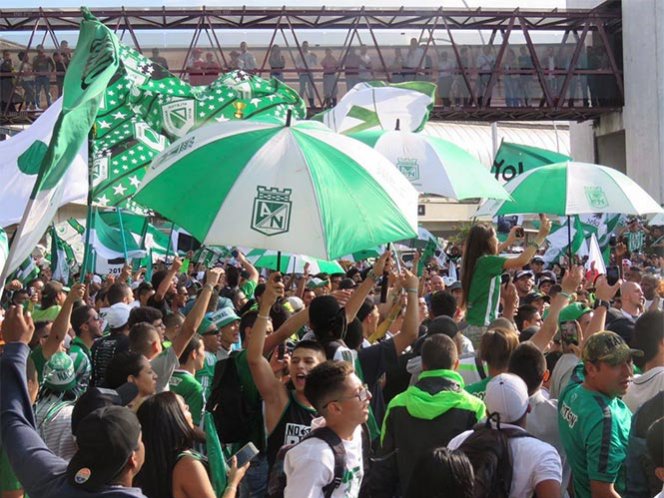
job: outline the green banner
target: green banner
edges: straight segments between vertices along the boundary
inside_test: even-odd
[[[536,147],[506,142],[502,142],[496,154],[491,170],[497,180],[506,182],[511,180],[520,174],[540,166],[572,160],[569,156],[553,151]]]

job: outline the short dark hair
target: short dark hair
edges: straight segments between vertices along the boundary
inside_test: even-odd
[[[258,298],[262,296],[266,289],[266,285],[264,284],[258,284],[255,289],[254,292],[254,298]]]
[[[152,342],[151,339],[152,334],[157,332],[155,328],[151,323],[143,322],[139,322],[131,327],[129,334],[129,346],[130,350],[143,354],[147,357],[149,353]]]
[[[426,339],[422,346],[422,351],[421,355],[423,367],[427,370],[452,369],[458,358],[458,353],[457,348],[453,340],[444,334],[434,334]]]
[[[443,290],[435,292],[431,296],[431,313],[433,317],[442,316],[447,316],[452,317],[456,314],[457,304],[456,299],[450,292]]]
[[[649,455],[655,468],[664,467],[664,417],[655,421],[649,428],[646,437],[646,443]]]
[[[83,324],[87,323],[89,319],[89,315],[90,311],[95,309],[92,306],[84,305],[73,310],[71,317],[71,324],[76,336],[80,336],[81,332],[81,328]]]
[[[258,317],[258,311],[254,310],[251,310],[241,315],[239,326],[240,333],[243,340],[245,336],[245,328],[253,328],[254,324]]]
[[[519,344],[517,335],[513,331],[501,328],[488,329],[489,330],[482,335],[478,353],[478,357],[494,368],[500,370],[505,370],[508,366],[510,354]]]
[[[304,391],[305,396],[318,412],[322,412],[326,403],[333,401],[334,397],[340,395],[344,388],[343,384],[346,378],[355,371],[349,362],[329,360],[318,365],[310,371],[307,376]]]
[[[129,315],[128,326],[131,327],[136,324],[142,322],[152,323],[155,321],[163,318],[162,312],[158,309],[147,306],[140,306],[132,309]]]
[[[644,364],[652,360],[658,353],[661,341],[664,340],[664,312],[656,310],[654,311],[648,311],[642,314],[636,321],[633,333],[633,346],[643,351],[645,355],[639,360]]]
[[[165,270],[161,270],[153,273],[151,280],[151,283],[154,288],[154,289],[158,289],[161,283],[166,277],[169,271]]]
[[[121,282],[117,282],[110,286],[108,290],[106,296],[110,307],[111,305],[122,302],[125,297],[130,289],[130,287],[125,283]]]
[[[529,395],[534,394],[540,387],[547,367],[545,358],[543,354],[532,342],[527,341],[518,345],[510,355],[508,370],[509,372],[517,375],[523,379],[527,386]]]
[[[356,315],[357,318],[362,322],[370,315],[373,310],[375,306],[374,301],[370,298],[366,298],[360,307]]]
[[[293,347],[293,352],[299,349],[309,349],[320,353],[323,358],[326,358],[326,354],[325,349],[322,344],[317,341],[313,340],[301,340]]]
[[[202,342],[202,337],[198,334],[194,334],[188,343],[179,357],[179,361],[180,365],[184,365],[188,360],[191,353],[199,348]]]
[[[163,317],[164,326],[168,328],[180,325],[184,322],[185,318],[183,314],[179,312],[171,313]]]
[[[514,319],[518,330],[521,331],[523,330],[525,321],[532,321],[533,317],[540,311],[532,304],[522,304],[518,309]]]
[[[352,350],[356,350],[360,347],[362,343],[364,338],[363,333],[362,323],[358,317],[357,317],[348,323],[346,335],[344,341],[348,348]]]

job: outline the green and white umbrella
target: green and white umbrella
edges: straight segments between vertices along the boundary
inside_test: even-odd
[[[364,261],[368,259],[372,259],[379,258],[385,251],[385,246],[379,246],[357,251],[356,251],[351,254],[346,255],[339,258],[341,260],[346,261],[359,262]]]
[[[517,214],[542,213],[561,216],[594,213],[615,213],[636,215],[658,213],[664,212],[661,206],[643,189],[629,177],[610,167],[585,163],[568,161],[540,167],[525,172],[504,185],[511,198],[510,200],[490,200],[483,204],[476,213],[477,217]]]
[[[135,197],[136,202],[157,212],[185,229],[205,245],[232,245],[253,247],[307,255],[326,260],[332,260],[361,249],[413,236],[417,229],[417,192],[379,153],[355,140],[335,133],[319,123],[305,121],[289,126],[279,122],[248,120],[218,123],[201,128],[175,142],[153,161]]]
[[[303,255],[296,255],[288,253],[279,253],[278,251],[261,249],[255,249],[247,252],[246,257],[255,267],[276,270],[279,264],[279,271],[285,274],[294,273],[303,273],[305,264],[309,263],[308,274],[329,273],[327,274],[346,273],[342,266],[335,261],[327,261]]]
[[[411,183],[420,193],[437,195],[455,199],[483,198],[500,199],[508,199],[509,195],[487,168],[473,156],[454,144],[439,138],[407,131],[386,131],[373,130],[349,135],[374,148],[386,157]]]

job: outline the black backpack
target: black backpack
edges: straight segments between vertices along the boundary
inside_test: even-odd
[[[236,443],[245,443],[251,440],[253,426],[252,422],[260,415],[260,402],[256,404],[249,400],[239,375],[236,363],[236,359],[239,352],[233,352],[228,358],[218,361],[216,365],[209,399],[206,404],[206,411],[212,413],[217,431],[221,442],[225,444]]]
[[[480,423],[475,426],[472,434],[459,447],[466,455],[472,464],[475,476],[473,497],[478,498],[505,498],[509,497],[513,474],[512,459],[509,443],[510,438],[535,437],[523,430],[511,428],[501,428],[498,414],[493,414],[487,420],[485,424]],[[491,428],[491,420],[497,421],[497,429]]]
[[[284,468],[285,457],[288,451],[295,446],[310,438],[317,438],[327,443],[330,447],[334,455],[334,476],[332,481],[322,488],[323,494],[325,498],[330,498],[335,489],[341,484],[345,470],[345,450],[343,442],[337,434],[332,430],[326,427],[324,427],[313,430],[298,443],[282,446],[279,451],[269,474],[267,493],[267,498],[283,498],[286,485],[286,476]]]

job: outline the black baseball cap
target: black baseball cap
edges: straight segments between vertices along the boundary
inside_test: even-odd
[[[435,334],[444,334],[453,339],[458,332],[458,325],[453,319],[448,316],[439,316],[430,321],[427,327],[427,335],[431,336]]]
[[[76,431],[81,420],[97,409],[109,406],[127,406],[138,394],[138,387],[129,381],[115,389],[111,389],[95,387],[91,387],[79,397],[73,409],[71,417],[71,424],[72,434],[76,437]]]
[[[76,438],[78,449],[71,460],[67,468],[67,477],[70,484],[75,488],[92,492],[97,491],[113,483],[121,473],[133,452],[138,449],[140,442],[141,426],[136,416],[130,409],[120,406],[106,406],[95,410],[83,418],[77,425]]]

